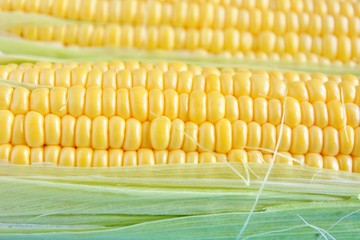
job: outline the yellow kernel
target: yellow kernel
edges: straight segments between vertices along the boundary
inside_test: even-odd
[[[344,104],[337,100],[334,100],[327,103],[327,107],[329,118],[329,122],[330,126],[335,127],[333,128],[339,129],[343,127],[345,123],[346,114]]]
[[[123,158],[123,154],[124,154],[123,150],[119,149],[110,149],[108,155],[109,167],[118,167],[122,166]]]
[[[95,167],[107,167],[108,165],[108,151],[106,150],[94,150],[93,153],[92,166]]]
[[[75,158],[76,166],[79,167],[90,167],[92,166],[93,150],[92,148],[76,148],[76,152],[75,153],[76,157]]]
[[[345,171],[352,172],[353,170],[352,171],[353,160],[351,156],[349,155],[338,155],[337,158],[339,165],[340,170]]]
[[[283,152],[287,152],[290,150],[292,137],[292,131],[290,127],[284,124],[280,125],[279,124],[276,128],[277,141],[280,142],[279,145],[279,151]]]
[[[340,129],[339,132],[340,154],[341,153],[342,154],[347,154],[345,155],[351,154],[352,150],[353,152],[354,144],[354,130],[352,127],[348,126],[345,127]]]
[[[324,141],[323,144],[322,154],[324,155],[331,156],[336,156],[339,152],[339,139],[338,132],[335,128],[331,127],[326,127],[323,131],[324,136],[323,141]]]
[[[202,152],[207,151],[214,151],[215,149],[215,139],[216,141],[215,133],[215,129],[214,125],[209,122],[203,122],[199,127],[199,145],[198,150]]]
[[[298,35],[294,32],[290,32],[286,33],[284,38],[285,44],[285,52],[292,54],[294,54],[298,52],[299,46],[299,40]]]
[[[110,24],[105,27],[104,38],[104,44],[105,46],[116,47],[120,45],[121,33],[121,27],[117,25],[113,24]]]
[[[282,116],[282,105],[280,100],[276,99],[271,99],[268,103],[268,120],[270,124],[276,125],[280,124]]]
[[[249,161],[247,159],[247,155],[245,150],[237,149],[232,149],[228,154],[228,161],[231,162],[245,162]]]
[[[358,105],[357,105],[353,103],[345,103],[346,114],[347,124],[348,125],[354,128],[358,127],[360,123],[360,113]]]
[[[291,97],[285,97],[284,100],[284,123],[290,127],[292,128],[300,124],[301,120],[301,110],[299,102],[295,99]]]
[[[268,54],[272,53],[273,52],[275,47],[276,37],[275,33],[270,31],[263,31],[265,32],[261,32],[258,37],[259,45],[259,49],[264,52]]]
[[[207,94],[207,120],[213,123],[214,123],[223,118],[224,118],[225,114],[225,100],[224,96],[221,93],[214,91]]]
[[[263,124],[267,122],[268,112],[268,108],[267,104],[268,104],[267,100],[264,98],[261,97],[254,99],[253,103],[254,111],[254,115],[253,117],[254,121],[260,124]]]
[[[133,117],[141,121],[142,122],[146,120],[148,116],[148,91],[143,87],[134,87],[130,89],[130,100],[132,116]]]
[[[360,142],[360,127],[356,127],[358,128],[355,128],[354,133],[355,131],[354,136],[355,134],[354,142],[354,146],[359,146]],[[354,147],[352,153],[350,154],[354,157],[360,157],[360,149],[358,147]]]
[[[275,156],[275,161],[273,162],[283,164],[293,165],[293,160],[291,154],[287,152],[278,152],[281,153]]]
[[[91,145],[91,136],[92,124],[91,119],[86,116],[80,116],[77,120],[75,130],[75,143],[76,147],[90,147]]]
[[[305,161],[306,165],[310,166],[311,167],[323,168],[323,159],[321,155],[316,153],[309,153],[305,155]]]
[[[125,151],[123,155],[123,166],[136,166],[137,164],[137,152],[135,151]]]
[[[264,161],[262,153],[259,151],[249,151],[248,150],[247,155],[248,162],[260,163],[264,163],[262,162]]]
[[[349,81],[341,81],[339,85],[341,91],[342,97],[341,101],[345,103],[349,103],[356,102],[356,84]]]
[[[137,153],[138,164],[141,165],[154,165],[155,163],[155,159],[153,151],[150,149],[139,149]]]
[[[109,147],[108,138],[108,120],[106,117],[102,116],[98,116],[93,120],[92,125],[91,139],[92,147],[95,149],[105,150]]]
[[[116,114],[117,115],[121,117],[126,120],[126,119],[130,118],[130,106],[129,91],[126,89],[122,88],[117,91],[117,95],[116,102],[117,100],[116,107],[117,105]]]
[[[11,111],[5,110],[0,110],[0,145],[10,143],[11,139],[12,132],[14,121],[14,115]]]
[[[189,118],[189,94],[187,94],[183,93],[185,94],[180,94],[179,99],[179,118],[183,120],[183,121],[187,121]],[[159,105],[159,101],[157,104]]]
[[[65,115],[67,116],[62,117],[61,122],[61,146],[66,147],[73,147],[75,143],[75,132],[76,118],[70,115]]]
[[[44,133],[44,116],[37,112],[29,111],[25,116],[25,122],[24,126],[25,138],[27,145],[31,147],[40,147],[44,145],[45,138]]]
[[[101,102],[102,96],[102,90],[98,87],[91,87],[86,90],[84,112],[86,115],[92,119],[100,115],[101,115],[102,111],[102,100]]]
[[[254,122],[252,122],[248,124],[248,129],[247,144],[246,146],[250,148],[256,148],[260,147],[261,141],[261,127],[258,123]]]
[[[207,152],[201,152],[199,155],[199,163],[213,163],[217,162],[216,157],[213,153]]]
[[[184,135],[185,125],[183,121],[179,119],[176,119],[172,121],[170,133],[170,139],[168,148],[169,150],[180,149],[182,146],[184,138]]]
[[[31,90],[30,99],[30,111],[36,111],[44,115],[48,114],[50,110],[49,107],[49,89],[45,88],[39,88],[32,91]]]
[[[168,148],[170,140],[171,122],[169,118],[165,117],[157,117],[151,122],[150,129],[150,135],[152,147],[156,150],[164,150]]]
[[[67,89],[63,87],[57,87],[50,90],[50,109],[51,113],[55,114],[61,117],[65,115],[67,112]]]
[[[240,36],[240,35],[239,31],[233,28],[226,28],[224,32],[224,50],[229,51],[233,53],[237,51],[239,49],[240,45],[240,40],[239,42]]]
[[[234,121],[238,119],[239,117],[239,110],[238,103],[237,99],[234,96],[228,95],[226,96],[225,97],[225,118],[231,121]]]
[[[276,143],[276,127],[273,125],[269,123],[266,123],[262,125],[261,130],[262,134],[261,139],[261,148],[265,148],[264,149],[273,151],[275,149]]]
[[[206,95],[203,91],[197,90],[193,91],[190,95],[189,104],[189,120],[197,124],[200,124],[206,120]]]
[[[44,158],[44,151],[43,147],[39,147],[37,148],[33,148],[31,149],[30,158],[30,164],[38,164],[43,162]]]
[[[155,160],[155,164],[166,164],[168,159],[168,150],[160,150],[156,151],[155,149],[154,154]]]
[[[339,170],[339,164],[336,158],[332,156],[323,156],[323,167],[327,169],[335,170]]]
[[[323,145],[323,133],[322,129],[316,126],[313,126],[309,128],[309,149],[308,151],[312,153],[321,153],[321,152]]]
[[[183,150],[187,152],[196,151],[198,146],[197,147],[198,137],[199,128],[197,124],[189,121],[185,123],[185,136],[183,146]]]
[[[226,119],[221,119],[215,124],[215,128],[216,142],[215,141],[216,148],[216,152],[223,153],[227,153],[231,150],[232,144],[232,126],[230,121]]]
[[[55,85],[55,71],[54,69],[50,69],[44,68],[46,69],[41,69],[39,75],[39,83],[40,85],[53,86]]]
[[[25,137],[24,126],[25,122],[25,116],[23,115],[16,115],[14,119],[13,120],[12,127],[11,139],[11,144],[14,145],[24,145],[26,144]],[[0,125],[1,126],[9,126],[4,123]],[[7,116],[6,115],[5,113],[3,117]],[[1,110],[0,112],[2,112],[5,110]],[[11,129],[11,128],[7,127],[7,128]],[[1,136],[3,136],[3,134],[0,135]],[[5,134],[4,134],[5,136],[7,135]]]
[[[327,81],[325,84],[326,90],[327,102],[334,100],[340,100],[340,93],[339,84],[337,82],[333,81]]]
[[[309,132],[306,126],[302,125],[297,125],[292,131],[292,141],[290,151],[293,154],[299,154],[297,155],[305,154],[308,152],[309,146]]]
[[[315,118],[313,105],[310,103],[305,101],[300,104],[301,108],[301,116],[302,116],[301,120],[301,124],[306,125],[304,126],[311,127],[315,122]]]
[[[186,155],[186,163],[191,164],[198,164],[199,162],[199,153],[197,152],[187,152]]]
[[[353,157],[353,172],[359,173],[360,171],[360,157]]]
[[[28,111],[29,107],[29,98],[30,92],[28,89],[20,87],[17,87],[13,92],[12,99],[10,107],[10,109],[15,115],[20,114],[24,114]]]
[[[139,149],[140,145],[141,145],[142,127],[141,122],[133,118],[130,118],[126,120],[125,131],[125,135],[123,147],[124,150],[129,151],[127,150],[133,151]]]
[[[13,146],[10,144],[3,144],[5,145],[0,145],[0,163],[9,162],[12,149]]]
[[[261,97],[267,97],[269,92],[270,86],[270,84],[269,79],[267,74],[254,74],[251,78],[251,96],[252,98]]]
[[[169,152],[168,157],[168,164],[184,164],[186,161],[186,155],[184,151],[182,150],[173,150]]]
[[[29,165],[30,163],[30,149],[28,146],[22,145],[15,145],[17,146],[13,146],[10,157],[10,163],[15,164]]]
[[[328,114],[327,107],[325,103],[321,101],[318,101],[313,103],[314,110],[315,116],[315,125],[320,127],[322,128],[326,128],[324,127],[328,126],[329,119]]]
[[[247,96],[241,96],[238,98],[239,114],[239,119],[244,121],[248,123],[252,121],[253,117],[253,101],[251,97]]]
[[[348,28],[349,24],[348,23],[348,18],[342,15],[336,15],[335,18],[335,35],[337,36],[341,36],[345,35],[345,37],[348,33]]]
[[[45,142],[43,142],[47,145],[60,145],[61,141],[61,120],[59,116],[53,114],[50,114],[46,115],[44,120],[45,136]]]

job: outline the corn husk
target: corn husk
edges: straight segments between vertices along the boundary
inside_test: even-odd
[[[166,165],[97,169],[63,168],[48,166],[23,166],[3,165],[0,169],[0,186],[1,190],[0,207],[0,239],[98,239],[235,239],[242,228],[262,184],[265,184],[253,213],[241,239],[316,239],[323,234],[311,225],[324,230],[328,239],[355,239],[360,233],[360,174],[355,174],[297,166],[275,165],[265,183],[263,181],[269,166],[265,164],[250,164],[246,167],[242,163],[232,165],[246,181],[242,180],[228,165],[221,163],[216,164],[184,165]],[[252,169],[247,176],[248,168]]]

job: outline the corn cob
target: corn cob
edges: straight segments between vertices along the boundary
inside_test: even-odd
[[[179,63],[146,65],[150,70],[140,68],[139,63],[125,64],[117,62],[109,65],[103,63],[86,65],[91,73],[95,72],[100,80],[78,76],[70,80],[70,72],[87,69],[74,63],[59,67],[42,79],[60,79],[66,83],[59,87],[27,89],[22,87],[1,86],[0,96],[2,104],[0,108],[4,128],[1,142],[3,159],[14,163],[31,164],[48,159],[54,159],[53,164],[69,166],[111,166],[164,163],[192,163],[215,162],[225,160],[229,161],[270,162],[276,141],[280,139],[280,155],[276,157],[276,162],[292,164],[300,162],[313,166],[358,172],[358,159],[360,155],[357,147],[360,140],[359,124],[360,120],[358,80],[355,76],[330,77],[317,73],[305,75],[301,81],[298,73],[289,73],[228,69],[218,70],[210,68],[189,67],[198,73],[195,78],[187,66]],[[14,69],[3,74],[12,79],[16,71],[25,71],[26,83],[38,83],[39,71],[52,70],[50,64],[38,63],[6,66],[2,69]],[[153,68],[158,66],[169,67],[173,78],[163,82],[162,72]],[[113,79],[106,78],[101,82],[103,72],[98,67],[112,73]],[[115,72],[122,77],[126,71],[126,81],[119,80],[115,83]],[[57,155],[46,159],[45,149]],[[151,84],[149,77],[154,71],[158,73]],[[280,124],[282,114],[285,113],[284,124]],[[283,135],[279,136],[279,128],[283,127]],[[51,81],[49,85],[61,85]],[[65,71],[68,77],[60,73]],[[196,83],[197,76],[201,83]],[[59,72],[57,78],[55,72]]]
[[[29,40],[52,41],[60,42],[65,45],[92,46],[108,46],[133,49],[160,50],[176,50],[201,51],[212,54],[230,55],[248,59],[294,61],[304,63],[309,62],[326,64],[333,63],[339,65],[346,63],[352,66],[359,64],[360,52],[360,43],[358,36],[360,31],[359,4],[355,2],[347,1],[332,3],[325,1],[298,1],[294,2],[286,1],[265,1],[215,2],[198,2],[176,1],[172,2],[150,1],[75,1],[73,5],[66,1],[47,1],[43,2],[39,0],[33,3],[3,1],[0,5],[5,10],[13,11],[18,10],[34,12],[38,12],[75,20],[99,22],[103,25],[82,24],[48,25],[27,24],[23,26],[9,27],[8,32]]]
[[[189,29],[175,28],[165,25],[157,27],[132,26],[126,25],[124,26],[112,25],[103,26],[81,25],[73,25],[47,26],[25,26],[15,30],[8,30],[14,34],[30,40],[51,41],[60,42],[66,45],[76,45],[85,47],[90,46],[105,46],[152,50],[190,50],[188,51],[201,50],[213,54],[219,54],[224,52],[236,55],[245,54],[246,58],[256,57],[264,60],[269,59],[280,59],[287,60],[294,59],[304,63],[308,60],[315,62],[320,62],[322,58],[328,61],[336,61],[345,63],[352,62],[358,63],[360,56],[360,42],[357,34],[348,36],[341,34],[327,33],[321,36],[311,36],[311,34],[305,33],[288,32],[283,34],[278,34],[268,30],[263,30],[255,35],[247,30],[238,30],[234,28],[218,29],[211,29],[207,28],[197,29]]]
[[[263,29],[270,30],[276,27],[278,32],[284,30],[291,31],[304,30],[316,34],[330,30],[334,31],[334,24],[344,27],[349,22],[349,28],[359,31],[356,27],[360,16],[360,7],[357,1],[305,1],[301,0],[283,1],[266,0],[254,1],[249,0],[245,1],[173,1],[169,2],[159,1],[112,1],[104,0],[100,1],[90,0],[60,1],[37,0],[28,2],[20,0],[13,1],[3,0],[0,4],[0,8],[4,11],[21,11],[52,15],[57,17],[75,20],[103,23],[136,24],[145,23],[149,26],[164,24],[170,24],[176,27],[197,28],[210,27],[214,28],[231,27],[236,27],[243,31],[251,28],[255,31],[263,26]]]
[[[261,238],[265,236],[306,239],[320,236],[310,232],[314,228],[325,238],[343,237],[354,240],[359,234],[358,218],[352,216],[359,212],[357,180],[360,172],[360,85],[356,67],[359,63],[360,4],[351,0],[336,1],[326,0],[199,0],[191,1],[157,0],[143,1],[115,0],[0,0],[0,18],[20,16],[19,21],[9,19],[9,27],[0,27],[18,38],[2,34],[0,41],[1,60],[14,57],[19,62],[32,58],[47,61],[63,61],[67,58],[98,60],[143,58],[152,61],[163,53],[168,60],[174,57],[211,61],[217,58],[224,65],[255,59],[274,67],[284,67],[283,63],[297,62],[305,72],[250,70],[242,67],[230,68],[201,67],[180,62],[170,63],[111,62],[25,63],[0,66],[0,162],[1,188],[6,194],[0,198],[0,239],[21,238],[28,232],[30,238],[69,239],[73,237],[148,239],[159,235],[164,238]],[[320,72],[318,64],[336,66],[338,70],[326,68],[321,71],[351,75],[328,75]],[[244,233],[251,216],[253,225]],[[306,165],[317,168],[303,168],[291,165]],[[61,168],[37,166],[50,164]],[[127,58],[126,54],[135,54],[136,58]],[[292,229],[278,228],[278,223]],[[44,42],[61,42],[58,45]],[[120,166],[142,166],[136,168]],[[315,169],[329,169],[343,172]]]

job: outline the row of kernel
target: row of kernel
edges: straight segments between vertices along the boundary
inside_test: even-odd
[[[0,76],[8,76],[9,72],[13,70],[27,70],[36,69],[40,71],[43,69],[50,68],[56,70],[59,68],[64,68],[68,69],[73,70],[77,68],[83,68],[89,71],[92,70],[99,70],[103,72],[110,70],[117,72],[124,69],[130,70],[130,71],[141,68],[148,70],[153,69],[157,69],[163,72],[165,72],[169,70],[177,72],[186,71],[186,70],[190,71],[194,74],[200,74],[203,72],[205,73],[209,71],[213,73],[221,73],[221,69],[210,67],[201,67],[194,65],[189,65],[184,62],[175,61],[171,62],[154,62],[156,63],[133,61],[116,61],[104,62],[101,61],[97,62],[67,62],[61,63],[41,62],[31,63],[27,62],[19,64],[12,63],[5,65],[0,65]],[[234,71],[234,69],[230,68]]]
[[[13,68],[5,65],[0,66],[0,78],[12,80],[12,81],[51,86],[57,86],[68,87],[78,85],[86,87],[97,86],[104,88],[108,87],[119,88],[126,87],[121,85],[122,81],[130,81],[137,76],[145,78],[143,81],[153,81],[149,83],[149,85],[156,84],[154,85],[161,84],[162,85],[163,75],[170,75],[168,77],[177,76],[177,72],[170,66],[170,69],[165,72],[149,64],[140,64],[143,66],[133,66],[135,69],[127,69],[121,68],[105,70],[101,70],[95,67],[92,69],[81,64],[80,66],[71,68],[67,66],[63,66],[50,68],[44,68],[40,69],[30,67],[26,69],[22,66]],[[194,66],[189,66],[189,70],[190,74],[200,74],[204,71],[202,68]],[[128,78],[124,80],[119,78]]]
[[[162,164],[196,164],[222,162],[226,161],[231,162],[269,163],[273,161],[279,164],[304,164],[312,167],[323,168],[353,172],[360,172],[360,157],[352,157],[348,155],[326,156],[315,153],[310,153],[303,155],[292,155],[286,152],[280,152],[275,156],[271,154],[258,151],[247,151],[239,149],[233,149],[227,154],[216,154],[208,152],[185,152],[182,150],[155,150],[142,148],[137,151],[124,151],[119,149],[99,150],[94,150],[90,148],[78,148],[54,146],[50,146],[35,148],[31,148],[25,145],[21,145],[13,146],[9,144],[0,145],[0,158],[2,162],[9,162],[13,164],[31,165],[47,164],[70,167],[113,167]]]
[[[292,165],[304,164],[311,167],[322,168],[334,170],[338,170],[351,172],[355,172],[360,173],[360,157],[353,157],[349,155],[344,154],[340,154],[336,156],[324,156],[318,153],[308,153],[304,155],[292,154],[285,152],[277,152],[279,153],[275,156],[274,163],[288,164]],[[267,153],[263,154],[257,151],[253,151],[260,156],[258,157],[268,163],[272,162],[274,157],[273,154]]]
[[[273,72],[260,71],[252,73],[248,71],[239,72],[235,73],[230,71],[221,73],[207,69],[207,74],[195,75],[190,71],[182,71],[178,73],[170,69],[164,73],[160,70],[156,69],[147,70],[142,68],[131,70],[124,69],[115,74],[115,71],[109,70],[105,72],[98,70],[92,70],[88,71],[81,67],[71,70],[67,68],[60,68],[56,70],[48,69],[43,69],[40,72],[34,69],[29,69],[24,72],[18,69],[13,70],[8,74],[7,78],[14,81],[44,85],[51,86],[64,87],[68,88],[72,86],[91,87],[107,88],[120,89],[130,89],[134,87],[143,87],[150,91],[154,89],[162,90],[167,89],[172,89],[176,90],[178,94],[189,93],[198,90],[207,92],[216,91],[220,92],[224,95],[232,95],[236,97],[242,96],[261,97],[268,97],[278,99],[282,99],[287,94],[301,102],[306,101],[313,103],[317,101],[327,102],[337,100],[346,103],[354,103],[360,106],[360,86],[358,77],[350,75],[345,75],[341,78],[329,78],[325,75],[316,73],[306,76],[300,81],[299,74],[289,72],[284,74]]]
[[[189,120],[198,124],[208,121],[214,123],[223,118],[233,121],[240,119],[246,122],[257,121],[260,125],[269,122],[276,125],[280,124],[281,118],[284,113],[284,123],[292,127],[301,123],[309,127],[315,125],[323,128],[329,125],[338,129],[347,124],[355,128],[359,126],[360,118],[359,104],[348,102],[344,103],[337,99],[327,102],[317,99],[312,102],[305,101],[289,96],[281,100],[272,98],[268,99],[261,97],[241,96],[237,98],[232,95],[224,95],[217,91],[206,92],[199,90],[195,90],[190,93],[180,93],[171,88],[164,91],[158,89],[148,90],[139,86],[128,89],[121,89],[107,88],[103,90],[97,87],[84,88],[80,86],[76,86],[68,88],[56,87],[50,90],[46,88],[39,88],[32,90],[20,87],[0,86],[0,110],[11,110],[14,115],[25,114],[30,111],[36,111],[43,115],[52,113],[61,117],[67,114],[77,117],[84,115],[92,119],[103,114],[107,118],[114,116],[119,116],[124,119],[135,118],[142,122],[153,119],[159,116],[164,116],[173,119],[179,118],[185,121]]]
[[[232,122],[224,118],[214,124],[207,122],[200,124],[192,122],[184,122],[179,119],[171,120],[165,117],[159,117],[150,122],[148,121],[142,123],[132,118],[125,120],[117,116],[109,119],[101,115],[92,120],[85,116],[77,118],[67,115],[61,118],[52,114],[44,116],[35,112],[30,112],[25,115],[18,115],[14,117],[9,111],[1,110],[0,129],[1,134],[0,144],[25,145],[32,147],[41,147],[45,145],[59,145],[65,147],[90,147],[94,149],[105,150],[109,148],[115,148],[134,151],[140,148],[152,148],[156,150],[177,149],[182,149],[186,151],[214,151],[218,153],[227,153],[232,149],[253,148],[271,152],[275,150],[276,143],[280,138],[279,150],[296,154],[317,153],[330,156],[334,156],[340,153],[360,157],[360,149],[356,147],[360,145],[360,127],[354,128],[347,126],[338,130],[329,126],[322,129],[316,126],[308,127],[300,124],[292,128],[285,124],[276,126],[270,123],[260,124],[256,122],[247,123],[240,120]]]
[[[240,119],[248,123],[254,121],[260,124],[263,124],[268,122],[275,125],[279,125],[284,114],[284,123],[289,126],[292,127],[302,124],[308,127],[315,126],[322,128],[329,126],[339,129],[346,125],[348,125],[354,128],[359,126],[360,122],[360,108],[358,105],[351,103],[342,104],[339,100],[334,100],[327,103],[319,101],[313,103],[307,102],[300,102],[291,97],[285,97],[283,101],[276,99],[267,100],[264,98],[253,98],[246,96],[242,96],[237,99],[239,109],[238,112],[232,108],[232,112],[228,111],[228,115],[225,115],[225,118],[232,120]],[[233,119],[227,116],[234,116]],[[202,116],[204,119],[205,115]]]
[[[125,151],[120,149],[96,150],[84,147],[78,148],[69,147],[51,146],[32,148],[25,145],[19,145],[13,146],[9,144],[0,145],[0,156],[1,162],[9,162],[13,164],[32,165],[37,165],[41,164],[48,165],[54,165],[70,167],[109,167],[132,166],[143,165],[166,164],[182,164],[215,163],[218,159],[214,154],[206,152],[188,152],[186,153],[182,150],[154,150],[146,148],[142,148],[136,151]]]
[[[298,14],[291,12],[286,13],[282,12],[276,12],[268,11],[262,12],[258,10],[240,10],[240,15],[235,17],[233,23],[219,28],[213,28],[204,26],[198,27],[186,27],[178,25],[159,24],[154,26],[139,24],[153,29],[157,29],[161,26],[166,26],[173,29],[181,29],[184,31],[203,29],[211,29],[215,32],[219,31],[224,31],[224,29],[233,29],[242,32],[247,32],[256,35],[264,31],[268,31],[278,35],[283,35],[286,33],[307,34],[313,37],[323,36],[329,34],[333,34],[337,36],[342,36],[355,37],[359,36],[360,31],[359,27],[360,23],[360,18],[356,17],[352,18],[348,18],[340,15],[333,16],[329,15],[320,16],[315,14],[308,14],[306,13]],[[12,32],[23,31],[27,38],[34,40],[50,40],[50,31],[54,31],[53,35],[54,40],[63,42],[67,40],[66,44],[70,45],[75,43],[76,39],[79,43],[86,43],[86,38],[81,42],[81,36],[77,39],[74,32],[79,31],[88,35],[93,26],[89,24],[83,24],[81,25],[66,25],[69,27],[61,26],[45,27],[29,25],[24,28],[10,28],[9,31]],[[136,25],[123,25],[124,32],[126,28],[133,28],[141,31]],[[72,41],[63,38],[67,35],[65,31],[71,31]],[[93,28],[95,32],[104,27],[99,25],[99,28]],[[109,26],[118,26],[110,24]],[[36,36],[39,31],[39,36]]]
[[[320,14],[320,15],[329,14],[334,15],[339,14],[350,17],[356,16],[360,16],[360,5],[357,1],[349,0],[211,0],[209,1],[199,0],[195,2],[209,2],[213,4],[219,4],[225,6],[229,5],[234,7],[246,9],[253,9],[268,10],[266,9],[276,10],[284,12],[289,12],[291,11],[300,13],[305,12]],[[167,0],[167,2],[176,2],[173,0]],[[186,0],[190,3],[195,1],[193,0]]]
[[[68,62],[60,63],[42,62],[38,62],[34,63],[26,62],[19,64],[12,63],[5,65],[0,65],[0,76],[7,72],[14,70],[24,70],[22,71],[31,70],[36,70],[40,71],[43,69],[50,68],[56,70],[60,68],[64,68],[72,70],[76,68],[83,68],[89,71],[92,70],[99,70],[103,72],[110,70],[117,72],[120,70],[127,69],[132,70],[140,68],[151,69],[155,68],[163,71],[168,69],[173,69],[177,67],[180,63],[176,62],[169,62],[171,63],[163,62],[158,62],[153,64],[148,62],[128,61],[125,62],[121,61],[113,61],[105,62],[101,61],[95,62],[87,62],[83,61],[81,62]],[[183,64],[187,70],[187,64],[183,63]]]
[[[359,40],[357,36],[353,36],[349,37],[342,33],[337,36],[330,34],[326,34],[323,36],[312,36],[308,34],[300,34],[293,32],[289,32],[279,35],[273,32],[265,30],[261,30],[257,35],[252,35],[250,32],[242,31],[232,28],[227,28],[223,30],[215,30],[206,28],[202,29],[192,29],[174,28],[164,25],[158,27],[130,26],[106,25],[108,26],[95,26],[84,24],[80,25],[42,26],[26,26],[10,32],[14,34],[30,40],[51,41],[58,41],[66,45],[93,46],[114,46],[124,48],[144,48],[150,50],[156,49],[173,50],[204,50],[210,53],[218,54],[224,52],[235,53],[239,52],[262,51],[267,54],[274,52],[291,54],[302,53],[312,53],[320,56],[329,57],[330,60],[338,59],[344,62],[359,58],[360,55],[358,47]],[[327,47],[331,47],[331,51],[327,53]]]
[[[298,25],[311,29],[328,22],[333,23],[333,20],[325,18],[335,16],[335,23],[339,17],[341,22],[358,18],[350,3],[342,4],[338,11],[334,11],[327,16],[326,4],[320,4],[321,8],[315,8],[310,14],[302,11],[295,11],[279,9],[275,6],[274,11],[262,7],[262,9],[247,7],[241,8],[233,6],[226,6],[205,2],[201,3],[181,1],[176,1],[170,4],[157,1],[145,2],[147,1],[111,1],[79,0],[72,3],[68,1],[62,1],[54,3],[50,7],[48,4],[42,3],[45,7],[40,7],[40,1],[26,4],[19,4],[19,1],[12,1],[12,4],[8,1],[2,1],[1,9],[20,10],[44,13],[75,20],[92,21],[103,23],[142,24],[149,26],[164,24],[170,24],[175,27],[195,28],[208,27],[215,28],[236,27],[242,30],[245,29],[255,33],[258,29],[263,28],[271,30],[281,29],[282,25],[290,24],[289,29],[294,30],[294,26],[298,27]],[[286,17],[286,14],[291,14],[295,16]],[[341,25],[346,26],[347,22]],[[321,13],[317,10],[321,9]],[[324,15],[325,19],[321,19]]]
[[[108,78],[112,79],[107,81],[113,82],[113,75],[117,74],[121,71],[125,71],[125,76],[135,74],[137,70],[141,73],[145,70],[147,76],[150,70],[159,71],[164,74],[170,74],[175,75],[185,71],[191,72],[194,76],[202,74],[206,76],[213,75],[228,77],[228,75],[233,76],[237,73],[242,73],[249,77],[255,74],[262,74],[266,78],[277,78],[287,83],[295,81],[305,81],[313,79],[318,79],[323,82],[332,81],[339,83],[342,81],[352,81],[355,85],[359,85],[359,79],[355,75],[347,74],[341,76],[333,75],[329,76],[323,73],[316,72],[310,73],[289,71],[269,70],[269,71],[241,68],[232,68],[228,67],[224,68],[205,67],[201,67],[194,65],[188,65],[183,62],[169,62],[171,63],[161,62],[154,63],[132,61],[126,62],[114,61],[112,62],[84,62],[78,63],[74,62],[58,63],[53,64],[48,62],[38,62],[34,64],[30,63],[0,65],[0,78],[9,79],[21,82],[37,83],[43,85],[56,85],[54,80],[57,74],[62,76],[66,79],[75,79],[82,76],[84,73],[88,74],[93,70],[100,70],[102,74],[102,79]],[[102,86],[108,85],[115,86],[115,82],[110,84],[107,83]],[[75,80],[75,82],[83,83],[83,80]],[[71,80],[65,80],[64,83],[68,83]],[[170,81],[177,81],[176,77]],[[105,77],[104,74],[112,76],[110,77]],[[54,70],[48,70],[49,68]],[[47,76],[47,71],[49,75]],[[274,55],[275,53],[270,54]]]

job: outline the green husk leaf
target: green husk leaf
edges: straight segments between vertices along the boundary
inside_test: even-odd
[[[253,204],[268,168],[266,164],[248,164],[258,177],[251,175],[250,184],[244,183],[225,163],[195,165],[164,165],[99,169],[63,168],[47,166],[23,166],[3,165],[0,169],[0,186],[1,190],[0,207],[0,239],[21,239],[26,235],[27,239],[171,239],[234,239],[240,230]],[[317,239],[319,232],[306,225],[302,219],[325,230],[331,228],[328,232],[337,239],[351,239],[360,233],[360,209],[359,190],[360,174],[354,174],[296,166],[275,165],[262,193],[253,215],[243,237],[274,239]],[[245,176],[244,164],[232,164],[239,173]],[[351,213],[351,215],[332,227],[338,220]]]
[[[351,66],[345,65],[341,66],[333,65],[325,65],[305,63],[298,63],[282,61],[277,62],[269,60],[264,61],[258,60],[243,59],[239,58],[222,55],[207,54],[202,51],[188,52],[190,51],[171,51],[155,50],[151,51],[136,49],[126,49],[110,47],[78,47],[74,46],[66,47],[59,43],[53,42],[40,42],[32,41],[10,36],[0,36],[0,64],[14,63],[44,61],[53,62],[80,61],[110,61],[114,60],[151,62],[164,61],[182,61],[189,64],[194,64],[202,66],[231,67],[242,67],[271,70],[272,69],[291,70],[307,72],[315,72],[320,71],[329,74],[352,74],[360,76],[360,69],[356,66]]]
[[[26,13],[19,11],[1,11],[0,14],[0,29],[5,30],[11,28],[20,26],[33,25],[53,25],[64,24],[75,23],[75,21],[67,20],[55,17],[42,14],[30,13]]]

